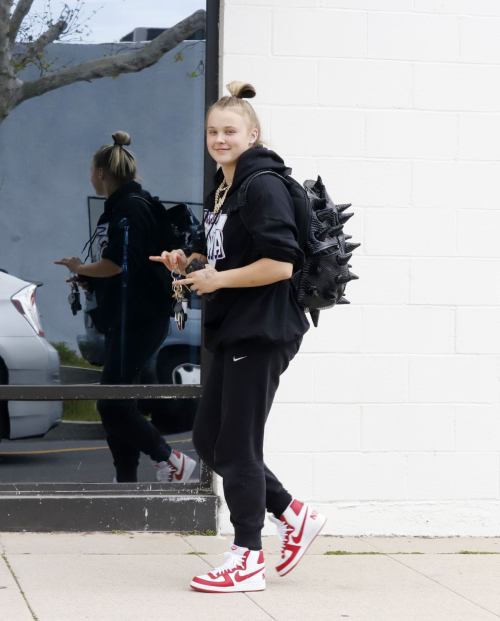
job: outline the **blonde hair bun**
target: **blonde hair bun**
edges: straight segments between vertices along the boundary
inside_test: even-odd
[[[254,87],[250,84],[239,81],[234,81],[229,84],[226,87],[232,96],[242,99],[248,99],[252,98],[256,96],[256,91]]]
[[[125,132],[121,131],[119,131],[112,134],[113,142],[114,140],[114,145],[124,146],[132,144],[131,143],[131,139],[130,135]]]
[[[118,181],[124,183],[134,180],[137,174],[137,167],[135,159],[132,153],[128,150],[121,147],[131,144],[131,138],[129,134],[123,131],[119,131],[112,134],[114,143],[111,145],[104,145],[93,155],[93,163],[96,168],[102,168]]]

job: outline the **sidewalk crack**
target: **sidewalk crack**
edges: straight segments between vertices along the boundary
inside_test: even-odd
[[[277,621],[275,617],[274,617],[260,605],[250,596],[250,593],[246,593],[245,591],[244,595],[258,607],[271,619],[273,619],[273,621]]]
[[[472,600],[458,592],[447,586],[443,584],[431,577],[412,567],[407,565],[399,559],[394,558],[389,552],[385,555],[390,558],[394,561],[399,563],[405,567],[426,578],[430,580],[436,584],[444,588],[465,600],[493,615],[498,618],[500,618],[500,615],[486,608],[480,604]]]
[[[243,592],[245,593],[241,593],[246,596],[249,600],[263,611],[268,617],[274,621],[276,621],[275,617],[274,617],[254,600],[251,596],[250,598],[250,593]],[[210,564],[208,560],[202,557],[198,557],[202,560],[213,570],[214,566]],[[183,538],[186,543],[192,547],[194,551],[196,551],[193,545],[188,541],[187,542],[185,538]]]
[[[34,620],[34,621],[38,621],[38,618],[34,612],[21,586],[19,581],[10,564],[5,554],[2,554],[2,557],[17,586]]]

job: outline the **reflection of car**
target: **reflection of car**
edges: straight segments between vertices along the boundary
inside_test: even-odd
[[[140,384],[200,384],[201,312],[201,299],[193,295],[188,312],[188,320],[183,331],[178,330],[175,320],[171,317],[168,334],[161,346],[149,361],[142,373],[140,380]],[[144,400],[139,404],[143,413],[151,413],[153,421],[164,433],[174,433],[191,429],[197,406],[198,399],[169,399],[165,400]],[[88,312],[84,312],[85,334],[77,335],[77,344],[84,359],[96,366],[102,366],[104,362],[104,335],[98,333]],[[89,309],[86,304],[84,311]]]
[[[45,340],[35,300],[36,285],[12,276],[1,270],[0,275],[0,384],[19,385],[41,385],[56,384],[60,382],[60,362],[58,352]],[[31,401],[0,402],[0,438],[13,439],[35,436],[43,436],[46,432],[60,423],[62,418],[62,402]]]

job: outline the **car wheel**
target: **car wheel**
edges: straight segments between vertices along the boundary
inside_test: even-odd
[[[152,417],[153,424],[164,434],[173,434],[192,430],[199,399],[171,399],[167,400],[153,400],[149,407]],[[160,384],[187,384],[199,382],[199,352],[196,353],[196,359],[191,359],[192,351],[188,348],[173,348],[165,347],[158,356],[157,363],[157,376]]]
[[[6,401],[0,401],[0,439],[8,439],[10,436],[10,424],[8,410],[8,405]],[[6,385],[8,382],[8,372],[6,367],[2,359],[0,357],[0,385]]]

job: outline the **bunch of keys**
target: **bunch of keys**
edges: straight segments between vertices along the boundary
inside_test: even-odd
[[[69,280],[70,280],[71,292],[68,297],[68,301],[70,305],[73,314],[75,317],[78,311],[82,310],[82,306],[80,300],[80,293],[77,282],[77,276],[71,276]]]
[[[188,300],[184,297],[183,292],[182,285],[177,285],[175,281],[183,279],[183,277],[179,270],[176,269],[172,271],[173,282],[172,287],[174,292],[173,296],[174,298],[173,308],[178,329],[182,331],[185,327],[185,324],[187,320],[187,316]]]

